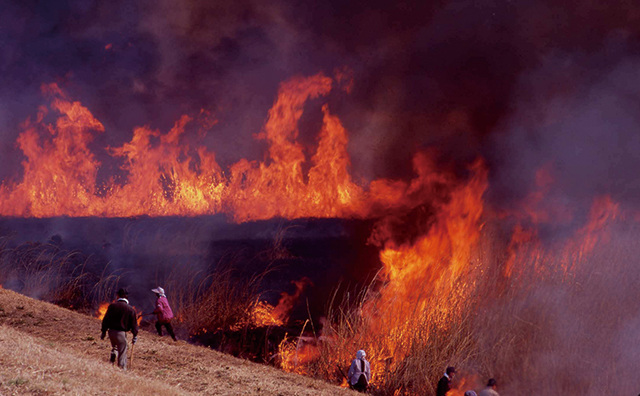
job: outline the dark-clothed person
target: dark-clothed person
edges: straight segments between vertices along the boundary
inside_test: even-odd
[[[167,331],[174,341],[178,341],[177,340],[172,327],[171,322],[174,316],[163,288],[158,287],[152,290],[152,292],[156,293],[157,298],[156,303],[156,307],[153,312],[157,316],[157,321],[155,325],[157,331],[160,336],[162,336],[162,325],[167,329]]]
[[[456,371],[454,367],[447,367],[444,375],[439,381],[437,385],[436,396],[445,396],[451,389],[451,383],[453,378]]]
[[[366,355],[365,350],[359,350],[356,355],[356,359],[353,360],[348,373],[349,382],[352,388],[360,392],[365,392],[368,386],[369,382],[371,378],[370,363],[365,359]]]
[[[104,317],[102,323],[102,330],[101,339],[104,339],[108,331],[112,347],[111,356],[111,363],[115,362],[117,353],[117,363],[119,367],[126,370],[127,362],[127,345],[126,332],[131,331],[133,337],[132,344],[136,344],[138,331],[137,314],[127,299],[128,293],[126,289],[120,289],[117,293],[118,298],[116,302],[110,304]]]

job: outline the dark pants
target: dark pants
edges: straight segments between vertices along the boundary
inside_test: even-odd
[[[126,337],[126,333],[123,331],[111,330],[111,328],[108,332],[112,347],[111,354],[111,358],[110,360],[113,364],[115,361],[117,351],[117,361],[118,367],[126,370],[127,362],[127,352],[128,346]]]
[[[163,335],[162,330],[162,326],[164,325],[167,330],[167,331],[174,341],[177,341],[172,326],[170,322],[163,323],[159,322],[156,322],[155,326],[158,333],[161,337]]]
[[[353,385],[352,384],[353,389],[359,392],[365,392],[367,388],[368,384],[367,383],[366,376],[363,374],[361,374],[357,383]]]

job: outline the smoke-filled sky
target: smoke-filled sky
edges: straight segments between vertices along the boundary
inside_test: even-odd
[[[331,74],[345,66],[354,72],[353,93],[331,95],[329,104],[348,129],[355,178],[411,177],[411,156],[420,149],[435,153],[441,163],[460,169],[480,155],[490,167],[490,198],[502,203],[523,197],[533,185],[535,170],[549,164],[563,199],[588,200],[595,195],[610,194],[619,201],[636,202],[640,187],[636,173],[640,166],[640,35],[640,6],[631,1],[436,1],[394,2],[294,1],[114,0],[42,1],[17,0],[0,3],[0,179],[18,175],[22,157],[15,143],[20,124],[45,101],[39,91],[42,83],[58,82],[71,98],[81,101],[107,128],[92,144],[96,151],[130,140],[134,126],[148,125],[166,132],[182,114],[197,115],[203,109],[212,112],[219,121],[204,139],[224,168],[241,158],[262,159],[266,147],[251,136],[260,131],[280,83],[295,75]],[[320,116],[317,110],[303,120],[301,141],[312,147]]]

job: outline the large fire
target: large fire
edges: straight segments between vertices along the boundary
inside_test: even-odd
[[[306,101],[331,92],[333,79],[320,74],[309,78],[295,78],[283,84],[263,130],[257,137],[269,143],[269,161],[259,162],[242,159],[230,167],[229,177],[225,177],[213,154],[204,147],[191,148],[182,143],[180,138],[193,118],[183,116],[166,135],[143,126],[134,130],[132,140],[119,147],[107,148],[109,155],[123,159],[122,168],[128,174],[123,184],[113,180],[101,185],[96,180],[100,163],[88,147],[95,133],[104,133],[104,127],[81,103],[72,101],[56,84],[43,86],[43,93],[52,100],[50,105],[41,107],[35,119],[25,121],[18,143],[26,158],[23,163],[24,173],[22,181],[12,184],[3,184],[0,188],[0,215],[32,217],[73,216],[96,216],[121,217],[141,215],[162,216],[176,215],[191,216],[224,212],[238,221],[265,219],[278,216],[287,218],[308,217],[342,217],[363,214],[363,188],[355,184],[348,173],[349,159],[346,151],[347,139],[345,130],[337,117],[331,114],[327,106],[323,108],[324,118],[316,154],[311,159],[312,165],[306,182],[301,169],[305,158],[303,148],[296,140],[298,133],[297,125]],[[55,123],[51,125],[44,120],[54,113]]]
[[[413,160],[415,176],[411,181],[383,180],[356,183],[350,173],[347,130],[326,103],[322,108],[323,118],[316,151],[308,160],[298,138],[298,125],[306,101],[323,97],[340,85],[330,77],[320,74],[308,78],[296,77],[282,84],[262,131],[254,136],[268,144],[268,157],[263,161],[239,160],[226,171],[217,164],[215,154],[204,147],[188,147],[181,138],[195,119],[185,114],[167,134],[145,127],[136,128],[129,143],[107,149],[108,154],[120,160],[125,180],[96,181],[101,164],[88,147],[96,133],[105,133],[105,127],[80,103],[73,100],[55,84],[42,87],[51,104],[40,108],[36,117],[25,121],[17,143],[25,156],[21,181],[0,185],[0,215],[30,217],[75,216],[189,216],[223,213],[236,222],[275,218],[329,217],[378,219],[369,241],[379,247],[383,266],[378,285],[361,303],[359,319],[343,329],[327,328],[325,334],[326,345],[341,345],[327,366],[347,365],[357,349],[366,348],[372,362],[373,384],[379,384],[387,373],[399,371],[414,352],[418,326],[428,326],[428,334],[457,334],[451,323],[466,323],[467,306],[480,303],[481,278],[498,265],[494,283],[482,296],[507,293],[508,286],[544,278],[560,273],[563,279],[570,279],[599,244],[608,241],[610,224],[624,215],[618,204],[608,197],[596,198],[586,222],[557,247],[543,245],[537,228],[540,224],[567,223],[573,220],[571,209],[545,206],[545,197],[554,182],[550,165],[539,170],[536,180],[538,190],[524,200],[522,207],[510,212],[488,209],[483,198],[488,186],[488,170],[481,159],[470,165],[466,178],[438,170],[428,154],[417,154]],[[283,295],[277,307],[256,300],[252,319],[257,326],[286,324],[293,301],[299,297],[305,282],[298,282],[296,295]],[[286,339],[279,346],[284,369],[297,372],[320,355],[319,345]],[[497,219],[510,224],[510,239],[499,259],[490,256],[483,237],[484,227]],[[408,221],[414,228],[408,238],[403,232]],[[303,165],[309,160],[310,168],[305,175]],[[98,314],[104,317],[105,303]]]

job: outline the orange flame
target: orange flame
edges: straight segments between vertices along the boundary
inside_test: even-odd
[[[98,319],[103,320],[108,308],[110,304],[109,302],[103,302],[105,303],[101,303],[97,311],[96,316]],[[141,316],[137,316],[137,324],[140,325],[142,318]],[[133,307],[136,312],[137,312],[137,310],[135,306]]]
[[[108,308],[108,306],[111,304],[108,302],[103,302],[105,303],[101,303],[96,314],[96,317],[101,320],[103,320]]]
[[[513,274],[518,261],[518,253],[522,254],[525,249],[526,251],[526,255],[533,258],[534,263],[538,263],[540,258],[540,252],[541,248],[537,242],[537,233],[533,230],[525,230],[519,222],[515,227],[507,250],[507,254],[508,256],[505,264],[504,273],[505,277],[511,277]]]
[[[565,274],[573,271],[578,264],[586,257],[591,254],[599,242],[607,242],[610,238],[610,234],[608,227],[614,220],[620,216],[620,209],[618,204],[613,201],[610,197],[606,196],[595,199],[593,203],[589,215],[589,219],[586,225],[577,231],[572,243],[567,244],[564,250],[564,268]]]
[[[293,295],[283,292],[277,306],[273,309],[273,316],[282,322],[287,322],[289,314],[300,297],[305,287],[312,283],[309,279],[305,277],[300,280],[291,282],[296,285],[296,290]]]
[[[521,222],[525,221],[535,224],[542,224],[552,222],[556,223],[569,222],[573,217],[573,213],[572,208],[565,205],[559,204],[555,199],[550,199],[549,195],[555,184],[554,169],[553,164],[547,163],[537,170],[535,174],[535,189],[530,193],[512,210],[503,210],[499,213],[499,217],[504,218],[510,217],[516,219]]]
[[[143,311],[139,311],[134,305],[133,308],[136,313],[136,319],[138,326],[140,325],[143,317],[141,316],[141,312]]]
[[[475,388],[482,388],[482,383],[478,375],[470,375],[455,381],[456,383],[456,388],[450,390],[447,394],[453,396],[464,396],[464,393],[469,390]]]
[[[307,285],[311,284],[311,281],[305,277],[300,280],[291,282],[296,286],[296,290],[292,296],[286,292],[281,293],[281,296],[278,303],[275,307],[264,301],[256,301],[252,310],[252,324],[258,327],[265,326],[282,326],[288,321],[289,315],[295,304],[298,300]]]
[[[429,163],[422,161],[416,161],[416,168],[419,178],[413,181],[410,188],[419,190],[433,183],[446,181],[452,188],[449,198],[440,204],[433,223],[428,230],[413,243],[404,243],[399,245],[391,239],[385,241],[385,247],[380,254],[387,283],[381,290],[377,298],[369,301],[364,307],[364,315],[367,319],[366,326],[368,334],[390,334],[385,339],[378,338],[376,343],[368,346],[371,350],[366,353],[371,356],[393,356],[395,361],[400,361],[409,354],[408,335],[411,331],[412,318],[428,313],[447,312],[448,306],[457,300],[466,298],[465,290],[453,288],[453,282],[471,266],[472,253],[479,238],[482,225],[480,219],[483,212],[483,204],[482,197],[487,187],[487,173],[480,161],[471,168],[472,177],[468,183],[457,185],[455,181],[439,177],[427,171]],[[372,376],[380,375],[385,366],[382,361],[372,365]],[[430,295],[440,297],[436,300],[440,302],[436,307],[428,304]],[[440,317],[432,315],[434,322]]]
[[[257,327],[272,326],[280,326],[284,324],[282,320],[278,319],[274,314],[275,307],[271,305],[264,301],[256,301],[256,303],[253,307],[251,314],[251,320],[253,324]]]
[[[278,351],[280,359],[280,365],[283,370],[289,372],[293,372],[299,374],[307,374],[307,364],[319,357],[319,351],[315,345],[306,343],[302,337],[296,339],[288,338],[286,334],[278,347]]]
[[[312,164],[306,182],[301,167],[306,160],[303,148],[297,141],[298,131],[297,126],[305,101],[330,93],[332,78],[319,74],[308,78],[294,78],[282,84],[263,131],[255,136],[269,143],[268,162],[251,162],[243,158],[231,166],[229,178],[225,178],[212,153],[202,146],[193,150],[180,141],[193,118],[184,115],[166,135],[145,127],[135,128],[131,141],[119,147],[108,148],[108,153],[115,158],[123,160],[122,169],[128,173],[122,185],[114,180],[98,185],[96,177],[101,164],[88,147],[95,133],[104,133],[104,127],[81,103],[71,101],[56,84],[43,86],[43,92],[52,99],[49,107],[40,107],[36,121],[26,120],[17,143],[27,159],[23,163],[24,175],[19,183],[0,185],[0,215],[28,217],[81,216],[123,217],[141,215],[161,216],[176,215],[191,216],[226,212],[237,222],[276,217],[294,218],[303,217],[347,217],[363,214],[363,189],[352,181],[347,169],[350,162],[346,149],[347,143],[346,131],[337,117],[331,114],[326,104],[323,108],[324,117],[316,153],[310,159]],[[44,122],[51,111],[57,118],[54,125]]]
[[[559,256],[553,248],[546,248],[539,242],[537,233],[535,229],[525,229],[520,222],[515,227],[507,251],[508,256],[505,266],[504,274],[508,277],[525,270],[534,270],[541,277],[550,271],[562,270],[566,276],[576,269],[579,263],[587,259],[599,243],[605,243],[609,241],[610,235],[609,225],[622,216],[619,205],[607,196],[594,199],[586,224],[577,230],[560,248]],[[561,268],[549,268],[546,262],[552,262],[551,258],[557,256],[561,258]],[[516,269],[516,262],[521,267]]]

